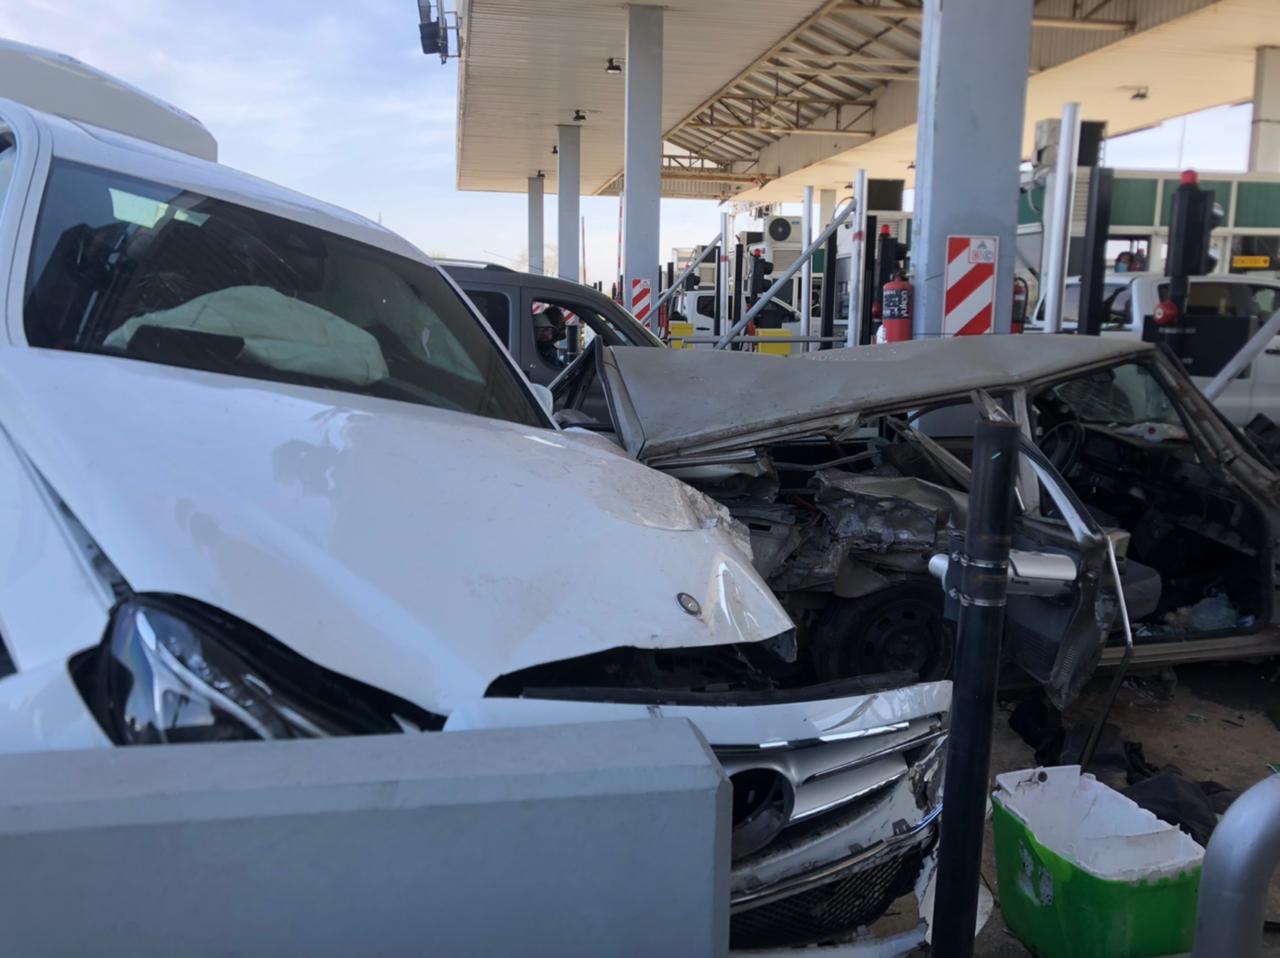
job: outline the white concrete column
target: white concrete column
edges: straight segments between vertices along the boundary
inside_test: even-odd
[[[1032,0],[945,0],[925,0],[919,90],[913,264],[915,301],[914,335],[918,338],[941,335],[947,235],[996,235],[999,240],[995,297],[994,330],[1002,333],[1010,330],[1021,145],[1030,44]]]
[[[648,279],[656,301],[659,286],[658,265],[660,261],[659,238],[661,185],[662,127],[663,8],[650,6],[628,6],[627,11],[624,125],[624,204],[623,243],[624,303],[629,296],[634,279]],[[656,328],[658,312],[653,309],[645,321]]]
[[[1249,161],[1249,171],[1280,173],[1280,47],[1262,47],[1257,49],[1255,56],[1255,75]]]
[[[818,194],[819,198],[818,205],[819,211],[818,220],[820,227],[824,227],[830,223],[835,211],[837,199],[837,194],[835,190],[827,189],[821,189]]]
[[[575,125],[559,125],[558,130],[557,222],[558,264],[557,273],[561,278],[575,282],[579,281],[579,241],[580,151],[581,129]]]
[[[544,176],[540,171],[537,176],[528,178],[528,268],[531,273],[544,274]]]

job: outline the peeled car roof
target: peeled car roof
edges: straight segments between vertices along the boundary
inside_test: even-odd
[[[1153,345],[1134,340],[1066,335],[982,335],[822,351],[789,361],[761,354],[708,350],[609,349],[605,359],[606,376],[614,390],[621,383],[626,401],[616,404],[621,436],[631,454],[647,460],[707,448],[756,441],[803,430],[842,425],[863,410],[962,395],[976,388],[996,389],[1048,379],[1084,368],[1152,353]]]

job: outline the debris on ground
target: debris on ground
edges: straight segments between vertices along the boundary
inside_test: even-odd
[[[1121,793],[1168,824],[1177,826],[1203,847],[1207,845],[1218,820],[1214,805],[1203,786],[1174,771],[1163,771],[1126,789]],[[1216,783],[1203,783],[1219,787]]]
[[[1156,766],[1147,760],[1141,743],[1126,740],[1119,725],[1107,721],[1100,731],[1095,751],[1086,771],[1170,824],[1175,825],[1202,845],[1206,844],[1217,822],[1217,816],[1237,795],[1216,781],[1197,782],[1184,775],[1177,765]],[[1037,691],[1020,702],[1009,715],[1009,725],[1035,752],[1036,763],[1046,767],[1080,765],[1096,718],[1066,725],[1061,714]],[[1176,678],[1159,683],[1134,683],[1139,695],[1151,702],[1154,688],[1176,688]],[[1206,717],[1198,712],[1186,712],[1185,720],[1197,724],[1207,723]]]

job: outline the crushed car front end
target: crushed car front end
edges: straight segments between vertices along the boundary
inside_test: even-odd
[[[603,668],[580,660],[536,668],[498,679],[485,697],[451,714],[445,729],[615,720],[656,716],[686,718],[698,728],[720,760],[733,786],[731,941],[733,948],[772,948],[847,940],[881,916],[892,901],[916,888],[936,842],[951,682],[916,683],[902,674],[868,676],[811,687],[746,687],[739,677],[704,673],[700,684],[690,683],[687,665],[670,660],[661,674],[683,676],[661,688],[619,687],[606,682]],[[584,683],[594,669],[600,684],[563,686],[562,679]],[[742,650],[723,650],[729,658]]]
[[[372,225],[225,169],[52,118],[26,115],[52,146],[40,156],[20,136],[13,195],[37,214],[20,224],[12,202],[0,211],[20,290],[6,301],[12,345],[0,359],[0,474],[11,508],[0,512],[0,555],[16,573],[0,578],[0,751],[446,730],[683,714],[720,754],[735,784],[734,942],[799,944],[848,936],[915,875],[934,828],[949,685],[896,673],[817,682],[796,650],[793,623],[752,564],[747,532],[722,507],[680,482],[552,426],[500,347],[444,276],[406,243]],[[900,872],[865,895],[851,879],[891,858]],[[305,350],[278,349],[279,330],[311,332]],[[784,913],[788,902],[805,902],[806,923]],[[831,898],[820,915],[812,895]]]

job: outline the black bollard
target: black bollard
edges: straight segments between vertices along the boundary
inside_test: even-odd
[[[952,705],[946,761],[937,881],[932,927],[932,954],[946,958],[970,958],[973,954],[989,774],[992,728],[1006,601],[1008,559],[1014,523],[1014,483],[1019,457],[1019,427],[1014,423],[981,421],[975,432],[968,522],[959,577],[960,605]]]

